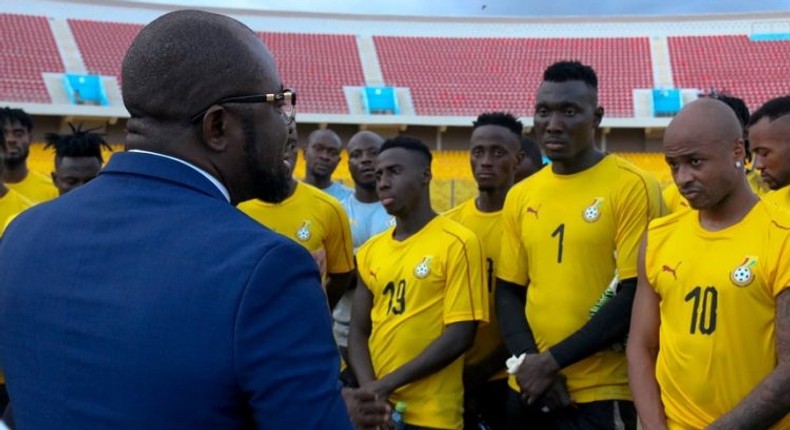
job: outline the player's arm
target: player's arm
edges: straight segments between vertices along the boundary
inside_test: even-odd
[[[659,310],[660,298],[650,284],[645,272],[645,261],[646,237],[641,245],[638,261],[638,285],[634,303],[627,348],[629,383],[640,420],[645,430],[666,430],[666,418],[664,408],[661,400],[659,386],[655,375],[656,363],[659,347],[660,312]]]
[[[526,287],[498,278],[495,296],[495,305],[500,329],[505,345],[510,353],[517,356],[523,353],[533,354],[539,352],[525,314],[526,296]]]
[[[329,273],[327,277],[326,292],[330,310],[334,308],[340,300],[345,292],[346,291],[351,288],[355,278],[353,271],[342,273]]]
[[[330,308],[333,309],[347,289],[351,288],[354,281],[354,260],[349,221],[345,211],[339,203],[333,200],[331,204],[330,221],[330,227],[324,244],[327,251],[327,263],[328,281],[326,287],[327,296]]]
[[[360,385],[372,390],[382,397],[388,397],[395,390],[405,385],[435,373],[446,367],[461,356],[466,350],[470,348],[473,342],[478,322],[474,321],[464,321],[446,325],[444,332],[430,344],[416,357],[399,368],[380,379],[366,385],[360,379]]]
[[[352,429],[338,383],[340,362],[331,329],[331,319],[326,309],[326,302],[317,268],[306,250],[294,242],[283,241],[264,254],[254,269],[240,298],[233,328],[233,360],[236,377],[256,426],[289,429],[319,429],[348,430]]]
[[[373,305],[374,298],[372,293],[359,276],[357,276],[359,284],[356,289],[353,296],[349,335],[348,340],[348,348],[349,364],[361,386],[369,383],[375,380],[375,376],[370,355],[369,344],[369,340],[372,329],[371,313]]]
[[[763,379],[750,393],[729,412],[717,420],[707,428],[716,430],[733,429],[767,429],[790,413],[790,288],[786,288],[777,297],[775,326],[777,358],[777,367]]]

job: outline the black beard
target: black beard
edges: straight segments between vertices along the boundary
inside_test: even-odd
[[[281,160],[283,153],[273,154],[276,159],[273,166],[268,170],[263,168],[258,161],[260,158],[255,144],[256,134],[253,123],[245,121],[242,125],[245,138],[244,149],[246,157],[246,168],[251,177],[253,187],[252,191],[253,197],[269,203],[278,203],[286,199],[290,193],[290,175],[285,165]],[[273,158],[264,156],[264,160]]]
[[[3,162],[4,165],[6,169],[10,170],[14,170],[25,164],[27,157],[25,156],[26,157],[9,158],[5,158]]]

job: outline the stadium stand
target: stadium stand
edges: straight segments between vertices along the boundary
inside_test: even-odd
[[[299,112],[343,114],[349,113],[342,86],[364,86],[364,79],[359,54],[354,36],[344,35],[280,33],[258,33],[275,56],[285,85],[293,88],[297,91],[298,99],[297,108]]]
[[[89,73],[112,76],[117,77],[119,84],[121,81],[121,65],[126,51],[134,38],[144,25],[69,19],[69,24]]]
[[[47,90],[42,76],[44,72],[62,73],[64,68],[54,37],[49,26],[48,19],[44,17],[12,14],[0,14],[0,56],[4,59],[0,64],[0,100],[20,102],[41,103],[51,103],[51,98]]]
[[[567,39],[505,38],[440,38],[418,37],[374,37],[386,85],[410,87],[417,114],[424,115],[474,116],[494,106],[525,117],[534,103],[534,94],[542,72],[547,66],[561,58],[579,60],[593,66],[598,73],[601,102],[610,117],[633,117],[632,89],[653,87],[649,40],[645,38],[571,38]]]
[[[723,35],[719,36],[702,36],[672,37],[668,38],[672,69],[675,86],[679,88],[697,88],[707,91],[713,89],[736,95],[744,99],[750,109],[755,109],[768,99],[777,95],[790,93],[790,82],[787,78],[787,71],[790,67],[790,41],[751,41],[747,35]]]
[[[297,90],[299,112],[345,114],[349,113],[343,90],[343,86],[364,86],[364,79],[354,36],[287,33],[257,33],[274,54],[286,85]],[[120,83],[120,68],[124,53],[143,25],[79,20],[68,20],[83,56],[86,66],[91,72],[118,77]]]

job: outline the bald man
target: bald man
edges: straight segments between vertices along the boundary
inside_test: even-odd
[[[640,251],[638,282],[627,349],[630,384],[644,429],[790,429],[790,312],[790,213],[759,199],[750,188],[743,167],[745,152],[740,125],[732,110],[723,103],[712,99],[701,99],[688,105],[672,120],[665,133],[663,147],[675,183],[694,211],[683,211],[651,222]]]
[[[235,203],[253,198],[276,203],[289,195],[289,163],[285,158],[288,127],[293,120],[294,92],[284,89],[273,57],[253,31],[232,18],[199,11],[178,11],[161,16],[142,29],[130,46],[122,63],[123,102],[130,113],[125,142],[130,151],[114,155],[98,177],[76,190],[18,216],[5,232],[0,248],[0,351],[18,428],[78,430],[186,429],[352,429],[337,380],[339,364],[319,272],[308,252],[294,242],[267,229],[234,208]],[[355,412],[370,402],[351,398]]]
[[[380,201],[376,190],[375,161],[384,140],[379,134],[369,131],[361,131],[352,136],[348,143],[348,168],[355,186],[354,191],[345,197],[341,202],[349,218],[352,239],[354,252],[373,236],[387,229],[395,223],[394,218],[388,214]],[[345,359],[347,360],[348,337],[351,312],[351,305],[355,287],[355,282],[349,288],[333,311],[334,324],[333,329],[336,341]],[[345,376],[351,378],[351,373],[347,372]]]
[[[329,129],[319,129],[310,133],[304,153],[306,166],[306,173],[304,182],[313,186],[335,197],[339,201],[341,201],[354,192],[351,189],[338,182],[334,182],[331,178],[339,163],[343,146],[340,137],[333,131]]]

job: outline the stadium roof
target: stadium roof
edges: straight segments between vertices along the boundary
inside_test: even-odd
[[[130,0],[139,2],[198,7],[215,7],[257,10],[378,15],[470,17],[518,16],[522,17],[539,16],[646,16],[665,15],[730,14],[764,12],[790,12],[790,0],[765,0],[757,1],[731,0],[700,1],[674,0],[655,1],[647,0],[600,0],[593,2],[586,0],[562,0],[550,2],[515,0],[398,0],[391,1],[349,0],[334,1],[318,0],[263,1],[259,0]]]

